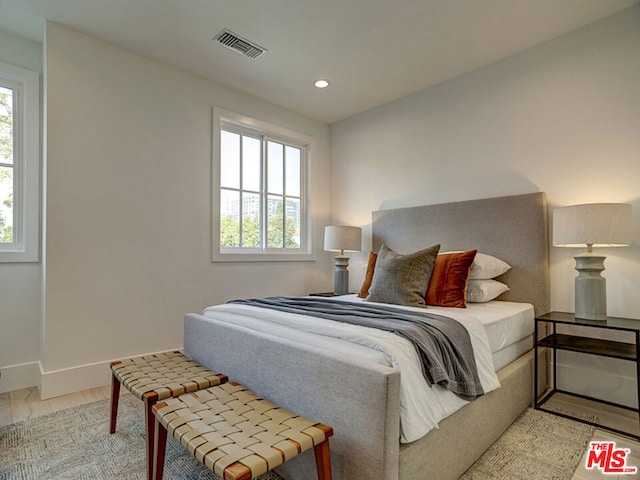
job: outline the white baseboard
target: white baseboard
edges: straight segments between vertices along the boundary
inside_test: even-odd
[[[40,367],[39,362],[31,362],[23,364],[4,367],[0,368],[0,393],[4,393],[25,388],[33,387],[39,385],[40,377]]]
[[[161,352],[154,352],[150,353],[141,353],[122,358],[88,364],[62,369],[45,372],[39,371],[40,376],[39,389],[41,399],[46,399],[93,388],[109,385],[111,381],[110,366],[112,362],[136,356],[150,355]],[[180,350],[183,348],[162,350],[162,352]]]
[[[47,399],[66,394],[106,385],[110,383],[110,361],[106,361],[46,372],[41,372],[41,379],[39,389],[41,399]]]

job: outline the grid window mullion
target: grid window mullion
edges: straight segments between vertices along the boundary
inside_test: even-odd
[[[240,135],[239,148],[239,188],[240,192],[239,215],[239,233],[240,247],[244,246],[244,201],[243,178],[243,165],[244,161],[243,156],[243,147],[244,143],[243,141],[244,135]]]
[[[283,241],[282,248],[287,248],[287,234],[288,236],[287,227],[288,206],[287,199],[287,150],[286,145],[283,145],[282,151],[283,151],[282,161],[283,161],[282,175],[283,195],[284,193],[283,200],[282,228],[283,234]]]
[[[261,181],[262,193],[261,198],[262,202],[261,207],[261,220],[260,224],[261,228],[261,243],[263,250],[268,248],[268,210],[269,206],[268,195],[268,179],[270,174],[268,166],[269,160],[269,155],[268,150],[265,146],[267,141],[265,137],[262,137],[261,148],[261,164],[262,172]]]

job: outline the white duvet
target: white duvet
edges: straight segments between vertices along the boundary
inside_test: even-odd
[[[401,406],[401,442],[415,441],[437,426],[439,422],[468,403],[438,385],[429,387],[422,374],[417,352],[409,341],[395,334],[371,328],[347,324],[308,316],[237,304],[224,304],[205,308],[203,316],[290,339],[302,343],[358,357],[362,359],[398,368],[401,372],[400,402]],[[455,319],[464,325],[470,334],[480,380],[486,394],[500,385],[495,372],[489,342],[482,323],[471,314],[465,314],[463,310],[457,309]],[[339,297],[345,301],[362,301],[354,296]],[[396,306],[408,310],[425,311],[420,308]]]

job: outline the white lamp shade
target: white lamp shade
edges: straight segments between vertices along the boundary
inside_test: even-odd
[[[632,220],[631,205],[618,203],[598,203],[596,204],[586,204],[563,207],[554,210],[553,217],[553,245],[565,247],[581,247],[587,245],[591,245],[595,247],[609,247],[630,245],[632,240]]]
[[[324,245],[324,250],[329,251],[350,251],[357,252],[361,250],[361,243],[362,233],[360,227],[344,226],[325,226]]]

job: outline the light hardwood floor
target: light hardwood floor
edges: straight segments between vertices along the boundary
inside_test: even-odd
[[[46,400],[41,400],[38,391],[36,387],[27,388],[14,391],[7,393],[0,394],[0,426],[18,422],[31,418],[68,408],[101,400],[110,398],[110,386],[104,386],[57,397]],[[123,394],[128,391],[122,390]]]
[[[0,394],[0,426],[6,425],[75,406],[110,398],[110,385],[45,400],[40,400],[36,387]],[[629,448],[631,452],[627,459],[627,466],[635,466],[640,468],[640,442],[600,429],[595,429],[593,441],[616,441],[616,448]],[[635,475],[605,475],[598,470],[586,470],[584,457],[571,480],[623,480],[640,479],[640,473]],[[559,399],[558,406],[566,411],[582,412],[591,407],[580,399],[569,397]],[[608,421],[617,422],[625,428],[629,425],[629,418],[637,424],[638,420],[631,417],[621,418],[608,412],[606,407],[602,408],[598,412],[599,417]],[[129,394],[126,390],[122,389],[121,394]]]

